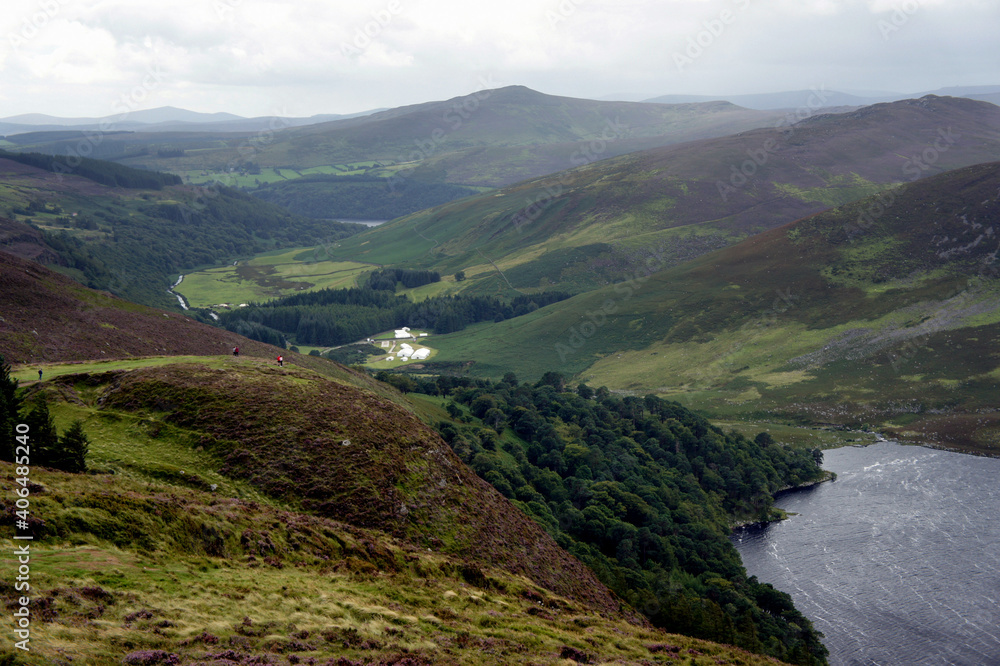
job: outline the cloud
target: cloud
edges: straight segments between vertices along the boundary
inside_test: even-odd
[[[611,92],[722,94],[802,88],[812,86],[919,90],[960,83],[976,77],[991,83],[1000,51],[991,32],[1000,17],[1000,3],[983,0],[513,0],[472,3],[449,0],[360,0],[352,2],[255,0],[176,0],[170,4],[125,0],[38,0],[37,4],[19,3],[0,18],[0,102],[13,113],[45,110],[54,103],[92,115],[138,83],[153,66],[166,75],[148,104],[192,105],[199,110],[226,110],[247,115],[267,112],[278,98],[302,113],[344,112],[444,98],[473,91],[481,75],[562,95],[597,96]],[[704,43],[699,56],[681,72],[674,60],[694,40]],[[886,37],[885,20],[893,27]]]

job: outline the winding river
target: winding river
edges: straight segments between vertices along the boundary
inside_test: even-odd
[[[776,505],[796,515],[782,522],[739,529],[732,536],[749,573],[791,594],[797,606],[825,634],[831,665],[957,665],[982,666],[1000,663],[1000,460],[885,442],[866,447],[851,447],[826,451],[823,467],[838,473],[838,480],[781,496]]]
[[[184,278],[184,274],[180,274],[176,282],[166,291],[178,299],[180,305],[183,310],[190,310],[183,296],[175,292],[174,289],[181,284]]]

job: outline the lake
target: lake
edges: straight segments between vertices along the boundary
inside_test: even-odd
[[[381,225],[389,220],[372,220],[350,219],[335,219],[334,221],[345,223],[357,224],[362,225],[369,227],[373,227]]]
[[[785,521],[735,530],[733,538],[749,573],[792,595],[797,607],[825,634],[831,665],[1000,665],[1000,460],[885,442],[866,447],[850,447],[825,451],[824,468],[838,473],[838,480],[780,496],[777,506],[798,514]]]

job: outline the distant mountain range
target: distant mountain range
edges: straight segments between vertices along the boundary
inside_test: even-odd
[[[12,149],[72,156],[83,141],[91,157],[116,161],[127,165],[188,175],[206,170],[225,175],[253,165],[254,170],[279,168],[296,173],[268,181],[265,175],[256,185],[304,176],[303,170],[326,168],[325,175],[359,174],[402,180],[492,188],[565,169],[571,166],[653,147],[718,136],[776,124],[784,113],[745,109],[726,102],[667,104],[599,101],[547,95],[522,86],[511,86],[463,96],[307,125],[270,123],[266,140],[258,141],[250,130],[233,131],[233,120],[210,123],[211,132],[189,125],[166,132],[148,126],[131,131],[118,125],[92,141],[83,131],[62,127],[56,132],[35,131],[6,136]],[[311,201],[310,208],[325,208],[321,197]]]
[[[131,112],[126,115],[119,114],[101,118],[66,118],[37,113],[32,113],[0,118],[0,135],[13,135],[30,132],[78,130],[103,130],[172,132],[181,131],[231,132],[272,130],[278,127],[293,127],[367,115],[378,110],[368,111],[352,114],[321,114],[308,117],[293,117],[265,116],[248,118],[224,112],[212,113],[196,112],[169,106]]]
[[[168,106],[131,112],[125,117],[62,117],[39,113],[30,113],[0,118],[0,135],[73,129],[82,130],[95,129],[114,120],[114,129],[137,131],[255,131],[274,128],[274,121],[280,121],[282,127],[298,127],[380,114],[380,118],[401,116],[419,110],[426,110],[442,103],[430,102],[388,109],[382,108],[350,114],[318,114],[307,117],[262,116],[246,117],[224,112],[204,113]],[[1000,85],[986,86],[955,86],[917,93],[906,93],[861,91],[853,92],[827,90],[822,86],[816,89],[733,95],[701,95],[667,94],[651,97],[637,93],[620,93],[606,95],[591,101],[634,102],[665,104],[686,104],[719,101],[725,101],[748,109],[763,110],[794,109],[801,106],[812,108],[827,108],[843,106],[860,106],[919,97],[929,94],[965,97],[1000,104]]]
[[[1000,105],[1000,86],[971,86],[949,87],[936,90],[908,94],[883,91],[857,91],[853,92],[829,90],[821,86],[813,89],[764,93],[729,95],[693,95],[667,94],[650,98],[635,94],[608,95],[605,99],[677,104],[716,101],[726,101],[745,108],[761,110],[795,109],[803,107],[808,109],[846,107],[857,107],[912,98],[918,98],[930,94],[945,96],[966,97]]]

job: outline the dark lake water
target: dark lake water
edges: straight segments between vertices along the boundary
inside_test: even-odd
[[[737,530],[732,537],[750,574],[792,595],[798,608],[825,634],[831,665],[960,665],[979,666],[1000,665],[1000,459],[990,459],[886,442],[862,448],[851,447],[826,451],[823,467],[838,473],[838,480],[782,496],[777,503],[781,508],[799,514],[779,523]]]

